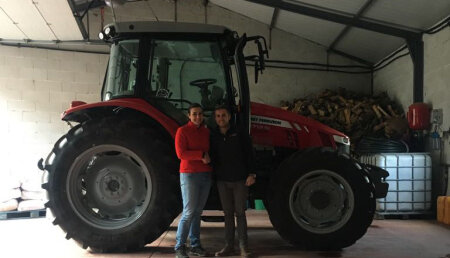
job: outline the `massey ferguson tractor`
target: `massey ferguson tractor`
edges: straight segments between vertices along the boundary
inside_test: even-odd
[[[313,120],[275,107],[251,102],[245,61],[253,63],[256,74],[264,69],[264,56],[268,56],[264,38],[242,36],[222,26],[198,24],[159,22],[125,22],[107,25],[99,37],[111,44],[110,56],[102,90],[102,102],[92,104],[76,101],[62,114],[62,119],[72,125],[71,129],[57,141],[45,161],[41,160],[38,165],[46,173],[42,187],[48,191],[47,207],[54,216],[53,224],[58,225],[67,233],[66,239],[72,238],[84,248],[88,247],[97,252],[126,252],[140,248],[157,239],[169,226],[182,210],[179,180],[179,162],[174,150],[174,138],[177,128],[188,122],[187,109],[191,103],[200,103],[204,107],[205,121],[208,126],[214,126],[214,106],[226,104],[231,107],[235,125],[251,133],[257,158],[256,183],[250,190],[250,198],[264,200],[272,224],[282,237],[293,245],[308,249],[339,249],[353,244],[364,235],[374,216],[376,199],[387,194],[386,171],[360,164],[349,156],[349,138],[342,133]],[[212,188],[206,209],[221,209],[217,191]],[[245,56],[243,50],[247,42],[254,42],[258,55]]]

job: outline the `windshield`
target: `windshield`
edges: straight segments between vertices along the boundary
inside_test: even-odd
[[[104,100],[108,100],[118,96],[132,96],[135,94],[136,76],[138,58],[139,40],[125,40],[112,45],[111,50],[107,74],[106,77],[106,83],[103,94]]]
[[[191,103],[198,103],[203,106],[206,119],[211,118],[215,106],[227,103],[227,83],[222,56],[220,50],[219,43],[215,41],[211,42],[199,41],[180,41],[156,40],[151,43],[154,47],[151,60],[149,76],[149,84],[145,90],[146,94],[153,100],[152,104],[157,105],[165,113],[181,123],[187,122],[187,109]]]

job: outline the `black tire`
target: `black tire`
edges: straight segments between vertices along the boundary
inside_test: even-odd
[[[124,252],[141,248],[156,239],[169,228],[170,224],[181,210],[181,201],[178,177],[179,162],[176,158],[172,140],[143,122],[121,119],[114,116],[98,120],[90,120],[74,127],[56,143],[46,162],[45,168],[48,172],[48,182],[42,185],[48,192],[48,201],[46,206],[50,208],[55,218],[54,225],[58,224],[67,234],[66,239],[73,238],[84,248],[88,247],[95,252]]]
[[[268,193],[269,216],[274,227],[282,237],[293,245],[311,250],[334,250],[350,246],[365,234],[372,221],[375,209],[374,187],[363,168],[355,161],[346,155],[340,155],[335,151],[324,148],[316,148],[297,152],[283,162],[272,179]]]

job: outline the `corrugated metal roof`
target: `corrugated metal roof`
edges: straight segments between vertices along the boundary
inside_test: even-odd
[[[351,56],[357,57],[370,63],[376,63],[406,43],[404,39],[373,31],[328,20],[320,19],[281,8],[273,8],[280,3],[304,7],[337,16],[344,17],[353,21],[362,21],[372,24],[380,24],[385,27],[389,26],[395,29],[416,33],[427,29],[450,15],[450,0],[327,0],[210,0],[208,4],[214,4],[281,30],[289,32],[311,41]],[[87,34],[80,19],[87,7],[97,7],[106,5],[103,1],[75,0],[64,1],[60,0],[0,0],[0,42],[11,40],[45,40],[50,41],[83,40]],[[149,20],[155,20],[157,12],[163,20],[168,21],[172,20],[172,4],[162,0],[159,4],[154,1],[141,2],[134,0],[122,6],[116,8],[121,12],[118,17],[149,17]],[[135,4],[144,14],[132,13],[126,13],[133,9],[127,7]],[[202,4],[198,4],[198,8],[203,8]],[[78,14],[78,18],[74,16],[73,12]],[[121,0],[122,4],[128,0]]]
[[[450,0],[394,0],[396,1],[388,0],[376,0],[368,11],[362,17],[379,20],[397,25],[401,25],[412,28],[424,30],[432,26],[449,15],[450,15]]]
[[[4,40],[20,40],[24,39],[29,40],[71,40],[82,39],[80,31],[73,16],[67,1],[55,0],[36,1],[24,0],[0,0],[0,38]]]
[[[290,4],[353,19],[360,12],[361,8],[366,7],[357,19],[361,21],[387,26],[398,29],[418,33],[427,29],[450,15],[450,0],[435,0],[431,1],[421,0],[320,0],[268,0],[252,1],[236,0],[232,6],[228,4],[229,0],[210,0],[215,4],[268,24],[268,17],[264,20],[256,17],[246,9],[263,8],[260,6],[273,7],[282,4]],[[370,63],[376,63],[406,43],[404,38],[396,37],[365,29],[350,26],[343,35],[339,36],[346,26],[342,24],[304,15],[281,8],[275,22],[271,21],[274,27],[289,32],[327,47],[364,60]],[[253,6],[247,4],[241,6],[241,2],[252,2]]]
[[[274,26],[285,31],[292,33],[301,37],[320,44],[324,46],[327,46],[331,44],[334,38],[338,36],[339,32],[344,29],[345,25],[335,23],[324,20],[321,20],[306,16],[285,11],[279,11],[279,15],[277,20]],[[317,29],[310,29],[315,28]]]
[[[354,56],[367,60],[371,61],[375,63],[394,51],[404,44],[404,40],[400,38],[387,35],[357,28],[352,28],[348,33],[335,47],[336,49],[345,53],[349,53]]]

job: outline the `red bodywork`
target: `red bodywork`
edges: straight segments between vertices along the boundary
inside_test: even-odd
[[[90,109],[100,107],[116,106],[121,107],[131,108],[146,114],[155,120],[165,128],[170,135],[174,138],[177,128],[179,127],[177,123],[144,100],[137,98],[123,98],[119,99],[115,99],[107,101],[95,103],[76,106],[72,108],[67,109],[62,115],[62,120],[71,120],[66,118],[75,113],[86,109]]]
[[[297,149],[301,149],[311,147],[327,146],[337,148],[332,136],[335,135],[346,137],[342,133],[309,118],[278,108],[263,104],[251,102],[251,133],[254,145],[259,145],[277,147],[283,147]],[[125,107],[137,110],[146,114],[151,117],[163,126],[173,138],[179,125],[176,122],[152,106],[144,100],[137,98],[124,98],[90,104],[75,103],[78,104],[65,111],[62,116],[63,120],[71,120],[66,118],[77,112],[88,109],[100,107],[115,106]]]
[[[346,137],[344,134],[312,119],[278,108],[267,105],[251,102],[251,133],[254,144],[259,145],[300,149],[311,147],[327,146],[335,148],[337,147],[332,135],[336,135]]]

